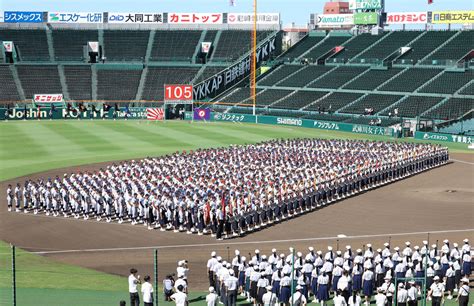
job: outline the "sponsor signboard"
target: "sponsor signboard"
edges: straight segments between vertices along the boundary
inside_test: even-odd
[[[79,24],[80,23],[104,23],[103,17],[103,13],[95,12],[48,12],[48,23],[75,23]]]
[[[12,41],[3,41],[3,47],[6,53],[7,52],[13,52],[14,47],[12,46],[14,46]]]
[[[223,13],[168,13],[168,23],[173,24],[223,24]]]
[[[134,24],[163,24],[163,13],[134,13],[130,12],[126,13],[110,12],[108,14],[107,23]]]
[[[350,0],[349,3],[349,9],[353,10],[364,9],[381,9],[382,7],[382,0]]]
[[[389,24],[426,24],[428,21],[427,15],[428,16],[427,12],[396,12],[392,13],[387,13],[387,18],[386,23]]]
[[[370,12],[368,13],[355,13],[354,16],[354,24],[359,25],[374,25],[378,23],[378,14],[374,12]]]
[[[228,13],[227,18],[227,23],[230,24],[253,24],[254,22],[254,14],[252,13]],[[280,24],[280,14],[276,13],[258,13],[257,16],[257,24],[276,24],[276,25]]]
[[[435,24],[470,24],[474,23],[474,11],[470,10],[472,11],[436,11],[432,12],[432,23]]]
[[[43,12],[20,11],[19,11],[5,11],[3,14],[3,22],[8,23],[40,23],[44,22],[43,13]]]
[[[239,62],[231,66],[210,78],[194,86],[194,100],[202,100],[208,97],[214,97],[223,91],[236,83],[249,74],[251,69],[251,56],[249,54]],[[272,53],[276,50],[276,37],[272,37],[258,48],[256,53],[257,61],[257,69],[261,62],[268,59]]]
[[[428,141],[449,142],[454,143],[473,144],[474,142],[474,137],[472,136],[458,135],[448,134],[438,133],[424,132],[416,131],[415,133],[415,137],[413,138]]]
[[[316,25],[319,27],[324,27],[345,26],[350,26],[354,24],[354,15],[352,14],[322,14],[316,16]]]
[[[146,109],[147,113],[147,120],[164,120],[164,112],[163,108],[148,108]]]
[[[211,118],[211,110],[208,108],[195,108],[193,114],[193,119],[197,121],[202,120],[204,120],[209,121]]]
[[[63,100],[63,94],[35,94],[34,97],[34,102],[37,103],[47,103],[62,102]]]

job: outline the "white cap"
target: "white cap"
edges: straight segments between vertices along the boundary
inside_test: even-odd
[[[182,266],[183,265],[183,261],[181,260],[179,261],[178,262],[178,266]]]
[[[458,243],[453,243],[453,247],[456,247],[454,248],[458,247]]]
[[[246,257],[244,255],[243,257],[242,255],[241,260],[245,262],[246,261]]]
[[[212,293],[215,291],[214,287],[210,286],[212,287],[209,287],[209,292]]]
[[[399,247],[395,247],[394,249],[395,251],[399,251]]]
[[[409,262],[408,265],[409,267],[413,267],[413,263],[411,262]]]
[[[266,255],[262,255],[262,260],[266,260],[267,258],[267,256]]]
[[[446,239],[443,241],[445,244],[449,243],[449,241],[450,240]]]
[[[406,246],[410,246],[411,243],[408,241],[406,241],[405,244]]]
[[[296,286],[296,290],[302,290],[303,289],[302,286],[298,285]]]
[[[233,270],[229,270],[229,275],[234,275],[234,271]]]
[[[240,251],[239,250],[235,250],[235,254],[236,256],[240,255]]]
[[[222,261],[222,257],[220,256],[218,256],[217,259],[218,261]]]
[[[378,248],[376,251],[379,253],[382,252],[382,249]]]
[[[357,249],[356,251],[357,253],[361,253],[363,251],[361,249]]]
[[[274,247],[272,250],[272,253],[275,253],[277,251]]]
[[[297,255],[298,257],[302,257],[303,254],[301,252],[297,252]]]
[[[465,277],[461,279],[461,282],[465,282],[469,283],[469,279]]]
[[[468,243],[469,242],[469,238],[468,240],[467,238],[463,240],[464,243]]]
[[[435,280],[440,280],[439,276],[434,276],[433,280],[434,280],[437,281]]]
[[[404,284],[403,283],[399,283],[398,287],[401,288],[405,287],[404,286]]]
[[[338,250],[336,253],[337,255],[341,255],[342,254],[341,251]]]
[[[435,248],[437,247],[436,244],[431,244],[433,245],[430,247]]]
[[[285,258],[285,254],[281,253],[283,254],[280,254],[280,258]]]
[[[440,260],[440,256],[436,256],[435,258],[438,262]]]
[[[391,280],[391,276],[387,276],[383,279],[386,280]]]
[[[232,267],[231,263],[227,263],[226,266],[226,268],[231,268]]]
[[[367,244],[367,247],[370,248],[372,247],[372,244],[368,243],[370,244]]]
[[[259,254],[260,252],[257,248],[255,251],[255,254]]]
[[[308,248],[310,252],[314,251],[314,247],[308,247]]]
[[[328,251],[332,251],[333,250],[332,246],[329,246],[327,247]]]
[[[387,243],[386,241],[384,244],[385,247],[388,247],[389,245],[388,241]]]
[[[407,283],[411,284],[415,284],[416,282],[413,280],[411,280]]]
[[[216,256],[216,252],[214,251],[211,252],[211,257],[215,257]]]
[[[415,251],[416,250],[419,250],[419,246],[414,246]]]
[[[289,251],[292,252],[293,252],[294,248],[293,247],[289,247]]]
[[[346,247],[347,250],[351,249],[351,247],[352,246],[348,245]]]
[[[424,245],[428,245],[428,241],[424,240],[423,243]]]
[[[322,255],[322,251],[318,250],[317,253],[318,255]]]
[[[269,285],[267,286],[266,287],[267,290],[271,290],[274,288],[270,285]]]

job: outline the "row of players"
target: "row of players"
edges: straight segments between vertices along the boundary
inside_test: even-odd
[[[215,289],[224,305],[235,305],[237,294],[239,294],[255,305],[268,305],[270,298],[272,306],[277,303],[286,305],[290,304],[292,282],[297,291],[293,297],[296,300],[309,301],[311,296],[316,303],[325,304],[329,299],[330,293],[334,293],[334,302],[338,301],[341,305],[353,305],[350,300],[362,291],[367,306],[375,295],[376,305],[391,304],[396,291],[394,281],[398,281],[398,303],[404,304],[417,305],[418,298],[427,293],[435,306],[440,304],[446,290],[448,299],[452,299],[455,292],[461,305],[467,305],[469,294],[469,277],[471,273],[471,250],[469,242],[466,238],[460,250],[455,242],[452,248],[446,239],[440,250],[433,244],[431,250],[426,240],[421,248],[415,246],[412,250],[410,242],[406,242],[406,246],[402,251],[396,246],[392,252],[388,243],[384,243],[384,249],[373,250],[369,243],[365,252],[359,249],[354,252],[348,245],[345,252],[335,251],[330,246],[325,254],[310,247],[305,257],[301,252],[295,253],[290,247],[290,255],[278,254],[275,248],[270,256],[261,255],[259,250],[255,250],[255,255],[248,261],[237,249],[231,262],[226,262],[213,251],[207,265],[210,286]],[[426,272],[426,285],[422,282]],[[294,267],[294,273],[292,278],[292,267]]]
[[[142,195],[96,189],[89,193],[84,190],[76,190],[70,177],[66,176],[61,180],[58,176],[54,180],[26,181],[23,187],[19,184],[14,188],[9,184],[7,191],[7,201],[9,212],[15,207],[15,211],[27,213],[32,210],[36,214],[43,211],[47,215],[81,218],[88,219],[93,216],[99,221],[103,218],[110,223],[114,218],[119,224],[128,220],[133,225],[141,223],[149,229],[158,228],[162,230],[187,231],[188,234],[195,233],[200,235],[210,233],[218,239],[229,238],[257,230],[270,224],[314,210],[344,198],[406,177],[446,163],[449,158],[446,150],[432,155],[415,159],[392,168],[385,168],[336,183],[304,186],[300,192],[289,192],[282,197],[267,202],[243,204],[236,201],[232,190],[222,190],[221,201],[209,201],[205,204],[197,202],[190,205],[160,205],[151,200],[150,194]],[[73,175],[74,181],[84,179]]]

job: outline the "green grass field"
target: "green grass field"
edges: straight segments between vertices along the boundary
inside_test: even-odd
[[[330,138],[392,140],[387,137],[356,134],[300,128],[278,126],[230,123],[150,122],[131,121],[13,121],[0,123],[0,181],[47,170],[63,167],[108,161],[161,155],[177,151],[257,142],[277,138],[313,137]],[[121,277],[56,262],[45,257],[18,250],[17,265],[18,305],[25,306],[58,305],[118,305],[118,301],[128,299],[126,278]],[[12,305],[12,296],[11,291],[10,247],[0,241],[0,305]],[[204,305],[202,292],[194,292],[189,295],[193,305]],[[451,151],[458,152],[468,152],[465,145],[449,144]],[[453,301],[445,305],[454,305]],[[160,299],[160,304],[166,303]]]

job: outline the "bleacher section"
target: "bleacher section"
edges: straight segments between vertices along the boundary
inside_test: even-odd
[[[249,98],[250,98],[250,88],[246,87],[240,87],[242,88],[237,88],[232,91],[231,93],[224,96],[220,99],[217,100],[221,102],[232,103],[246,103]],[[263,90],[257,88],[256,92],[257,94]]]
[[[473,70],[466,72],[462,73],[458,72],[451,72],[447,71],[426,86],[420,90],[420,92],[431,93],[446,93],[444,94],[454,93],[464,86],[470,81],[474,79],[474,72]]]
[[[366,108],[373,108],[375,114],[376,113],[388,107],[402,98],[404,96],[394,95],[369,94],[353,104],[339,111],[345,113],[364,114]]]
[[[217,34],[218,31],[216,30],[208,30],[206,33],[203,41],[206,42],[211,42],[213,43]]]
[[[89,41],[98,41],[98,30],[68,30],[58,29],[53,31],[52,32],[53,41],[54,47],[54,53],[56,61],[84,61],[84,49]]]
[[[292,61],[300,56],[310,48],[315,45],[319,43],[325,37],[319,36],[306,36],[291,48],[285,53],[281,57],[287,60]]]
[[[373,90],[394,76],[402,71],[402,69],[392,68],[394,69],[382,70],[372,69],[360,77],[356,79],[352,82],[343,87],[344,89],[365,90]]]
[[[341,45],[351,37],[345,36],[334,36],[332,37],[327,37],[324,41],[304,55],[303,58],[309,59],[311,61],[315,61],[335,47]]]
[[[195,84],[196,84],[203,81],[225,69],[227,67],[225,66],[206,66],[201,74],[197,79],[195,82]]]
[[[306,107],[305,110],[320,111],[324,112],[325,111],[329,111],[333,112],[360,98],[363,95],[360,93],[352,93],[338,92],[334,92],[329,95],[325,97],[317,102]]]
[[[0,101],[18,101],[20,98],[18,94],[18,91],[15,83],[9,66],[7,65],[0,65],[0,79],[3,80],[1,85],[0,88]]]
[[[46,93],[55,94],[63,93],[60,81],[58,69],[57,65],[18,65],[16,66],[23,90],[24,90],[25,98],[29,100],[32,99],[34,94],[42,94]]]
[[[333,58],[340,62],[343,58],[344,62],[349,60],[365,50],[384,36],[386,34],[385,32],[379,35],[373,35],[370,33],[365,33],[361,34],[344,45],[345,48],[339,53],[327,60],[330,62]]]
[[[377,59],[382,60],[388,56],[402,47],[407,45],[419,35],[423,32],[417,31],[393,31],[389,36],[379,43],[374,47],[369,49],[365,52],[361,54],[351,62],[358,62],[358,59]]]
[[[394,109],[398,107],[398,112],[399,116],[404,117],[411,117],[413,118],[419,116],[424,112],[441,102],[444,99],[440,97],[411,96],[404,100],[400,103],[383,112],[381,115],[388,115],[389,113],[394,114]]]
[[[16,48],[19,53],[19,56],[22,61],[49,61],[50,59],[48,48],[47,38],[45,30],[35,29],[0,29],[0,41],[13,41]]]
[[[139,61],[141,62],[145,60],[147,46],[148,44],[150,31],[146,30],[104,30],[104,54],[108,61]]]
[[[467,86],[467,87],[462,90],[461,90],[460,94],[465,95],[474,95],[474,83],[471,83],[471,84]]]
[[[340,87],[360,74],[367,70],[367,67],[340,66],[336,70],[332,71],[320,79],[309,85],[308,87],[313,88],[325,88],[336,89]]]
[[[444,46],[429,57],[425,62],[427,64],[444,64],[436,61],[450,60],[454,60],[456,61],[460,59],[465,55],[471,50],[473,49],[474,31],[470,30],[471,31],[463,31],[456,37]]]
[[[327,94],[327,92],[313,91],[298,91],[291,95],[276,103],[271,107],[275,108],[290,109],[297,110],[302,108],[312,103]]]
[[[256,104],[260,106],[267,106],[288,95],[293,92],[290,90],[272,89],[268,89],[258,94],[256,98],[257,103]]]
[[[437,69],[412,68],[402,73],[379,89],[381,91],[413,92],[414,91],[432,78],[441,72],[441,70]]]
[[[198,71],[199,71],[199,67],[149,67],[148,72],[145,83],[142,99],[152,101],[163,101],[164,97],[164,84],[185,84],[190,83],[195,76]]]
[[[64,72],[68,89],[70,99],[77,100],[92,100],[91,68],[87,65],[76,66],[70,65],[66,65],[64,68]]]
[[[276,83],[280,81],[284,78],[297,71],[303,68],[303,66],[301,65],[282,65],[277,68],[273,71],[269,72],[269,75],[265,76],[262,80],[258,82],[258,85],[267,86],[272,86]]]
[[[97,95],[98,100],[118,100],[120,101],[135,100],[142,70],[118,69],[109,70],[101,69],[97,71],[98,83],[98,90]]]
[[[307,66],[302,69],[287,79],[278,84],[278,86],[295,87],[303,87],[319,77],[333,68],[328,66]]]
[[[446,120],[454,119],[458,118],[474,108],[474,100],[467,98],[450,98],[450,99],[438,107],[430,111],[422,117]]]
[[[412,49],[407,53],[397,59],[396,63],[402,63],[400,64],[408,63],[412,63],[414,64],[425,57],[437,48],[443,43],[456,33],[455,31],[428,31],[425,35],[410,45]]]
[[[151,61],[184,61],[191,62],[196,47],[200,39],[201,31],[195,30],[171,30],[167,31],[156,31],[151,56]]]
[[[237,60],[241,56],[250,50],[251,42],[251,31],[241,30],[237,30],[233,31],[222,31],[220,37],[219,41],[217,45],[214,50],[214,55],[213,60],[216,61],[230,62]],[[272,32],[266,31],[257,31],[257,42],[258,42],[266,38]]]

